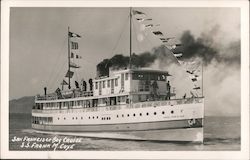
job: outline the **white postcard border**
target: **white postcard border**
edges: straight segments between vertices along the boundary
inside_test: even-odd
[[[104,159],[248,159],[249,157],[249,2],[247,1],[188,1],[131,1],[84,1],[17,1],[5,1],[7,0],[1,2],[1,158],[61,158],[65,159],[69,158]],[[9,108],[8,110],[9,102],[9,19],[10,7],[130,7],[128,6],[139,7],[241,7],[241,151],[145,151],[70,151],[9,151]]]

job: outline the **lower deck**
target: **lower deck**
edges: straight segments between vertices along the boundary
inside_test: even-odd
[[[99,124],[93,125],[88,125],[84,124],[80,125],[81,124],[75,125],[54,125],[36,124],[32,124],[32,128],[40,130],[55,131],[65,131],[86,132],[107,132],[128,131],[140,131],[155,130],[174,129],[193,128],[202,127],[203,125],[203,120],[204,119],[201,118],[197,119],[185,119],[181,120],[165,121],[145,122],[126,123],[116,124],[107,124],[97,125]]]

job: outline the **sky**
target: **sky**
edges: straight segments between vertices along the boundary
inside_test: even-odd
[[[43,93],[43,88],[46,86],[49,92],[54,92],[59,85],[65,75],[67,68],[67,30],[69,25],[71,31],[82,36],[79,40],[79,54],[82,58],[79,62],[81,69],[76,76],[80,79],[88,79],[96,76],[96,65],[105,58],[110,58],[116,54],[129,55],[129,8],[10,8],[10,99],[16,99],[25,96],[32,96]],[[213,28],[219,28],[217,32],[212,37],[223,49],[231,43],[240,40],[240,10],[237,8],[134,8],[147,14],[147,18],[152,18],[154,24],[161,24],[157,29],[161,31],[169,37],[180,38],[184,31],[189,30],[196,39],[205,34],[210,34]],[[234,91],[240,92],[240,67],[233,67],[225,63],[221,64],[216,62],[212,62],[205,69],[204,73],[206,78],[204,81],[204,90],[208,105],[213,106],[219,106],[230,97]],[[143,28],[139,22],[133,19],[133,35],[132,39],[133,45],[133,52],[139,54],[145,51],[150,51],[155,47],[161,45],[161,42],[151,33]],[[231,106],[228,110],[228,115],[238,115],[240,112],[240,94],[225,104]],[[213,115],[221,113],[223,108],[212,107],[209,111]],[[217,77],[218,74],[224,78],[219,80],[215,78],[210,79],[210,77]],[[215,98],[214,95],[218,89],[217,87],[223,87],[218,91],[220,92]],[[220,102],[215,101],[218,97],[224,100]],[[228,91],[222,91],[232,84]],[[222,56],[226,52],[219,52]],[[220,82],[218,86],[213,84]],[[170,68],[166,66],[166,71]]]

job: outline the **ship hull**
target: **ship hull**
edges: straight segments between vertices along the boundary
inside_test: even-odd
[[[49,131],[45,131],[37,130],[36,132],[40,133],[51,134],[61,135],[76,136],[92,138],[116,139],[123,140],[133,140],[150,141],[154,141],[175,142],[186,142],[199,143],[203,143],[203,129],[202,127],[199,127],[195,128],[186,128],[170,129],[152,130],[134,131],[130,131],[110,132],[72,132],[66,131],[68,132]]]
[[[190,125],[190,121],[188,120],[168,121],[154,122],[127,124],[120,124],[98,125],[50,125],[32,124],[32,127],[37,130],[49,133],[68,135],[82,136],[87,137],[105,138],[120,139],[141,140],[164,141],[178,141],[203,142],[203,136],[202,119],[196,119],[194,124]]]
[[[129,105],[110,106],[104,107],[82,108],[59,110],[33,110],[32,115],[33,117],[32,122],[32,128],[37,130],[40,132],[45,132],[61,134],[76,134],[80,136],[102,138],[124,139],[137,140],[171,141],[203,142],[203,127],[204,109],[202,101],[197,101],[197,99],[191,99],[187,100],[176,100],[156,102],[146,102]],[[50,117],[53,121],[48,121]],[[193,103],[186,103],[190,101]]]

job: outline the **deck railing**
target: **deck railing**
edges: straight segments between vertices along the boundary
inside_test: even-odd
[[[203,103],[203,98],[201,97],[197,98],[192,98],[180,99],[176,99],[160,101],[141,102],[134,103],[128,104],[117,105],[109,106],[88,107],[87,108],[82,106],[74,106],[71,108],[67,108],[59,109],[59,107],[56,107],[52,109],[42,109],[44,110],[38,109],[34,109],[33,108],[32,113],[70,113],[89,112],[93,112],[103,110],[113,110],[128,109],[141,108],[152,107],[167,106],[180,105],[182,104]]]
[[[46,95],[37,95],[35,98],[35,100],[52,100],[63,99],[67,99],[81,97],[86,97],[93,96],[93,91],[86,91],[74,90],[72,91],[67,91],[61,92],[61,96],[60,96],[55,93],[48,94]]]

